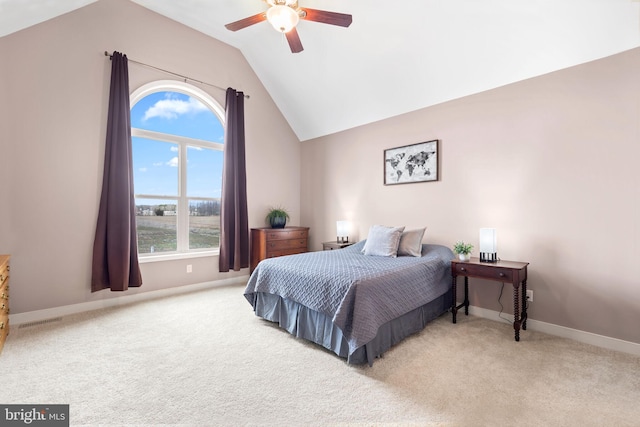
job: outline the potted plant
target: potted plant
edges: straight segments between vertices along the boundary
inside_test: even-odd
[[[453,250],[458,256],[460,260],[464,261],[468,261],[470,260],[470,256],[473,249],[473,245],[465,243],[463,241],[459,241],[454,245]]]
[[[265,219],[269,223],[272,228],[284,228],[286,224],[286,220],[290,218],[288,212],[283,208],[280,207],[276,208],[271,208],[268,213]]]

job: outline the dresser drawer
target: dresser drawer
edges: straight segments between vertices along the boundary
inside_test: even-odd
[[[282,256],[298,254],[307,252],[307,248],[305,247],[303,248],[287,249],[271,251],[267,253],[267,258],[273,258]]]
[[[281,240],[269,241],[267,244],[267,252],[274,250],[296,248],[307,248],[307,239],[301,238],[302,239]]]
[[[9,270],[7,268],[3,268],[5,269],[0,270],[0,289],[4,289],[5,283],[5,281],[8,285],[9,274]]]
[[[9,265],[10,255],[0,255],[0,353],[2,350],[6,338],[9,333],[9,272],[10,270]]]
[[[3,314],[1,315],[0,316],[0,331],[4,331],[8,330],[9,320],[8,314]]]
[[[0,317],[6,315],[7,317],[10,313],[8,301],[3,299],[3,300],[0,301]]]
[[[9,310],[9,282],[8,269],[0,273],[0,317],[4,314],[8,314]]]
[[[280,231],[275,231],[267,232],[267,241],[279,240],[300,239],[306,239],[308,236],[308,230],[282,230]]]
[[[512,269],[496,267],[495,265],[486,265],[488,266],[474,264],[458,263],[455,266],[455,270],[457,274],[461,275],[487,279],[512,282],[514,273]]]
[[[0,316],[0,352],[1,352],[4,345],[4,343],[9,333],[9,331],[8,316],[6,320],[1,317],[3,316]]]

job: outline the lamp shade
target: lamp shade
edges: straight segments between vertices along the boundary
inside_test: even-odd
[[[496,230],[493,228],[481,228],[479,235],[479,241],[480,261],[485,262],[497,262],[497,245]]]
[[[497,252],[496,243],[496,230],[492,228],[480,228],[480,235],[479,246],[480,252],[485,252],[490,253]]]
[[[336,222],[337,231],[337,235],[341,237],[350,235],[349,234],[350,228],[349,222],[344,220],[340,220]]]
[[[348,242],[348,238],[350,231],[351,226],[350,225],[349,221],[344,220],[340,220],[336,222],[336,230],[338,241],[339,242]]]
[[[297,12],[289,6],[281,5],[274,5],[267,10],[267,19],[276,30],[283,33],[289,32],[292,29],[299,23],[299,17]]]

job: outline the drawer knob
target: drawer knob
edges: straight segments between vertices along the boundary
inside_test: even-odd
[[[501,272],[500,274],[499,272],[499,276],[501,277],[505,277],[506,275],[505,274]]]
[[[463,267],[462,266],[461,271],[465,271],[467,270]]]

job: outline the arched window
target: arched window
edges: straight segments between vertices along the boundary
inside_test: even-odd
[[[212,97],[205,92],[189,84],[175,81],[157,81],[143,86],[131,94],[131,115],[134,181],[138,250],[141,257],[157,254],[204,252],[218,249],[220,232],[220,205],[224,133],[224,110]]]

